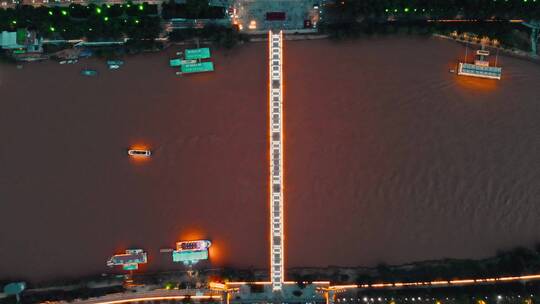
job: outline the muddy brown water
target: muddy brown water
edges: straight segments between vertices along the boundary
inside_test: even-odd
[[[267,52],[265,43],[252,43],[228,52],[214,51],[216,73],[177,78],[167,64],[176,50],[127,58],[124,68],[108,72],[103,61],[89,59],[72,66],[48,62],[28,64],[21,70],[3,64],[0,68],[0,277],[20,276],[34,281],[109,271],[104,262],[113,253],[131,246],[146,248],[150,254],[149,268],[174,267],[158,248],[172,247],[177,239],[204,237],[214,240],[212,255],[214,265],[266,267],[268,262],[267,107]],[[540,65],[504,56],[498,58],[504,69],[502,81],[459,78],[448,72],[463,53],[463,46],[436,39],[385,38],[351,42],[317,41],[285,42],[285,77],[286,265],[291,266],[373,265],[379,262],[398,263],[445,257],[476,258],[491,255],[497,250],[540,241]],[[149,161],[128,160],[126,147],[147,146],[155,152]],[[79,76],[81,68],[96,68],[100,74],[96,79]]]

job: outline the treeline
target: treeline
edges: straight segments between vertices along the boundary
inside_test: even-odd
[[[225,17],[225,8],[220,6],[209,6],[208,1],[198,0],[188,0],[183,4],[178,4],[173,0],[168,1],[170,2],[164,2],[162,5],[162,17],[165,19],[177,18],[196,19],[221,19]]]
[[[157,6],[144,3],[135,5],[129,2],[121,5],[103,5],[99,6],[92,4],[86,6],[75,4],[65,7],[34,7],[25,5],[7,9],[0,9],[0,30],[14,31],[18,28],[26,28],[37,31],[41,36],[51,39],[76,39],[85,38],[89,40],[115,40],[125,37],[136,39],[149,39],[157,37],[161,31],[160,18],[157,14]]]
[[[385,264],[381,264],[377,266],[374,272],[370,273],[359,274],[355,280],[358,283],[396,282],[413,281],[450,280],[458,278],[479,278],[490,277],[513,276],[523,275],[540,272],[540,245],[535,250],[522,247],[520,247],[507,251],[500,251],[494,257],[478,260],[444,259],[445,260],[416,263],[402,266],[389,266]]]
[[[540,19],[540,1],[528,0],[337,0],[334,2],[325,5],[326,20],[332,22],[337,21],[356,20],[366,18],[381,18],[385,19],[389,17],[408,19],[451,19],[455,18],[470,19]]]
[[[465,33],[474,33],[478,38],[487,37],[493,39],[497,39],[500,46],[507,48],[530,49],[529,29],[520,23],[500,22],[462,22],[458,23],[450,22],[429,22],[426,20],[399,20],[392,22],[368,20],[364,20],[360,22],[348,21],[329,23],[325,23],[320,26],[321,31],[328,34],[335,39],[355,38],[362,37],[393,35],[413,35],[426,36],[434,34],[450,35],[452,33],[460,34]]]
[[[201,29],[194,29],[192,28],[172,31],[169,35],[170,41],[183,41],[193,39],[195,38],[210,41],[218,46],[222,46],[226,48],[231,48],[239,43],[248,41],[249,39],[247,35],[241,33],[235,28],[228,27],[210,24]]]
[[[540,273],[540,244],[534,249],[519,247],[506,251],[499,251],[495,256],[479,260],[465,259],[445,259],[413,263],[402,265],[388,265],[383,263],[371,268],[362,267],[354,268],[339,267],[319,268],[301,268],[288,270],[287,276],[293,280],[310,282],[324,280],[329,280],[333,283],[344,284],[356,283],[363,284],[429,281],[474,278],[482,278],[508,276],[515,276]]]
[[[319,26],[323,32],[337,39],[356,37],[364,35],[405,34],[447,34],[451,32],[464,33],[472,33],[479,36],[486,36],[492,39],[497,39],[503,47],[530,50],[530,42],[528,38],[529,29],[519,23],[504,22],[510,20],[540,20],[540,1],[530,0],[337,0],[325,5],[323,19]],[[474,22],[428,22],[428,21],[452,19],[474,20]],[[488,22],[488,20],[498,20],[503,22]]]

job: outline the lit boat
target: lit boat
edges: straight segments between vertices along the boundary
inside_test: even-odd
[[[211,246],[211,242],[208,240],[198,240],[194,241],[185,241],[177,242],[177,250],[183,251],[188,250],[206,250]]]
[[[81,75],[86,76],[97,76],[97,71],[88,69],[84,69],[86,70],[81,71]]]
[[[211,242],[208,240],[196,240],[194,241],[182,241],[176,243],[176,250],[173,250],[172,253],[173,262],[180,262],[184,264],[189,266],[197,263],[200,261],[209,259],[209,247],[211,246]]]
[[[129,249],[123,254],[117,254],[111,257],[107,262],[107,266],[111,267],[118,266],[122,266],[124,270],[134,270],[138,269],[138,264],[147,264],[147,253],[140,249]]]
[[[475,59],[474,63],[468,63],[460,62],[458,68],[457,74],[459,75],[500,80],[501,79],[502,67],[490,66],[489,61],[487,58],[489,55],[489,51],[483,49],[483,45],[481,50],[477,50]]]
[[[116,65],[120,66],[124,64],[124,61],[120,60],[107,60],[107,65]]]
[[[150,150],[140,149],[129,149],[128,151],[128,155],[133,156],[140,156],[147,157],[151,156],[151,152]]]

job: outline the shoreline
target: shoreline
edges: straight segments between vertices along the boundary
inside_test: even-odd
[[[536,63],[540,63],[540,56],[535,56],[528,52],[516,49],[515,50],[506,48],[489,45],[487,48],[496,50],[500,51],[505,54],[515,58],[528,60]],[[438,38],[456,42],[460,44],[471,44],[476,46],[480,46],[483,44],[476,42],[468,41],[458,38],[453,38],[453,37],[441,34],[434,34],[431,36]]]
[[[187,46],[196,44],[200,44],[208,46],[212,46],[214,42],[207,39],[203,40],[192,39],[188,40],[175,42],[173,41],[162,41],[163,45],[162,49],[143,49],[138,53],[157,53],[162,52],[173,46]],[[540,63],[540,56],[535,56],[528,52],[517,49],[511,49],[490,45],[486,48],[499,51],[506,55],[514,58],[523,59],[536,63]],[[304,33],[294,32],[285,36],[284,40],[291,41],[327,40],[332,37],[328,34]],[[25,63],[44,61],[51,60],[55,61],[56,54],[72,50],[76,47],[73,47],[54,52],[47,54],[43,54],[41,60],[3,60],[2,63],[19,65]],[[462,44],[469,44],[477,46],[481,46],[481,43],[456,38],[446,35],[436,33],[431,35],[431,37],[452,41]],[[268,41],[268,38],[261,34],[262,35],[254,35],[247,41],[239,41],[238,47],[251,42],[258,43]],[[398,34],[395,34],[394,37],[402,37]],[[363,38],[358,38],[356,39],[349,39],[352,40],[360,40]],[[412,34],[407,36],[413,37],[416,35]],[[392,38],[392,34],[387,36]],[[111,50],[115,50],[117,48],[112,48]],[[130,53],[126,53],[121,56],[129,54]],[[95,55],[91,57],[99,57]]]
[[[518,269],[509,270],[499,269],[505,259],[520,258],[527,259],[530,265],[540,260],[540,244],[536,244],[535,248],[519,247],[499,252],[495,255],[481,259],[459,259],[445,258],[412,262],[392,265],[381,263],[371,266],[338,266],[334,265],[320,266],[308,266],[292,267],[287,269],[287,276],[289,280],[300,281],[315,281],[328,280],[335,284],[347,284],[362,281],[362,283],[378,283],[391,277],[403,281],[434,280],[449,280],[459,278],[532,275],[539,272],[540,268]],[[69,291],[86,288],[95,289],[122,286],[126,277],[139,282],[146,286],[158,286],[168,282],[187,282],[191,280],[190,269],[163,269],[154,271],[129,274],[125,273],[104,273],[84,276],[78,279],[72,278],[65,278],[61,284],[58,279],[34,283],[35,287],[27,289],[26,292]],[[262,281],[267,279],[268,269],[264,268],[221,267],[215,268],[205,264],[198,269],[194,269],[199,279],[204,282],[216,277],[231,281],[247,281],[251,280]],[[433,273],[429,279],[423,277],[426,272]],[[2,278],[1,282],[9,281]]]

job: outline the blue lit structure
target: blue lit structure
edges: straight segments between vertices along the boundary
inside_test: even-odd
[[[140,249],[128,249],[125,254],[118,254],[111,257],[107,262],[107,266],[111,267],[118,266],[122,266],[124,270],[129,271],[133,270],[137,270],[139,264],[147,264],[147,253]]]
[[[179,262],[189,266],[193,265],[203,260],[207,260],[209,257],[209,247],[211,246],[211,242],[208,240],[197,240],[193,241],[185,241],[177,242],[176,246],[176,250],[173,250],[172,253],[173,262]]]

